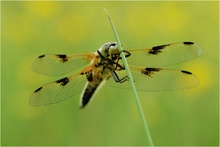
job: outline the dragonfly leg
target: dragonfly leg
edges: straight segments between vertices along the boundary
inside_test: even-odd
[[[128,76],[126,76],[120,79],[116,73],[115,70],[110,70],[111,74],[113,78],[116,82],[122,83],[129,80]]]
[[[132,55],[131,54],[131,53],[125,50],[123,50],[118,53],[121,54],[121,52],[127,53],[125,55],[126,58]],[[119,59],[122,59],[120,56]]]
[[[97,52],[103,61],[106,61],[112,65],[114,65],[115,63],[116,67],[115,65],[115,70],[121,70],[125,69],[125,67],[119,64],[120,59],[123,59],[119,56],[121,52],[116,54],[112,54],[111,57],[113,59],[110,59],[102,55],[102,54],[98,49]],[[125,56],[126,58],[130,56],[131,55],[130,52],[129,52],[125,50],[122,51],[126,53]],[[115,59],[116,61],[117,62],[114,61]],[[120,67],[119,68],[119,69],[116,68]]]
[[[97,50],[97,52],[102,59],[105,59],[106,57],[105,58],[99,50]]]
[[[124,53],[128,53],[126,54],[125,55],[126,58],[132,55],[131,54],[131,53],[125,50],[123,50]],[[121,53],[121,52],[120,51],[120,53]]]
[[[124,69],[126,68],[122,66],[118,63],[120,59],[123,59],[119,56],[119,58],[117,58],[116,67],[117,68],[115,68],[116,70],[119,65],[120,69]],[[125,50],[121,51],[120,51],[119,55],[122,51],[123,52],[128,54],[125,54],[125,56],[126,58],[130,56],[131,55],[130,52],[129,52]]]
[[[120,58],[117,58],[117,62],[113,61],[113,60],[106,57],[102,55],[102,54],[98,49],[97,51],[98,53],[102,59],[101,65],[102,65],[106,68],[110,69],[110,72],[113,78],[116,82],[122,83],[130,79],[126,76],[120,79],[116,72],[114,71],[117,70],[125,69],[123,66],[118,63],[119,59]],[[116,64],[116,65],[115,69],[114,66],[112,65]],[[119,69],[116,68],[120,67],[119,68]]]
[[[98,49],[97,52],[101,58],[102,60],[101,65],[106,64],[107,66],[108,62],[113,67],[114,64],[117,66],[113,69],[116,70],[118,66],[120,69],[117,70],[125,69],[124,68],[124,67],[118,63],[119,62],[119,58],[117,58],[117,62],[114,61],[113,60],[106,57],[102,55],[102,54]]]

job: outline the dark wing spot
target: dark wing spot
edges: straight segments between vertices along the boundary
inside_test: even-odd
[[[42,87],[38,88],[38,89],[34,91],[35,93],[41,90],[43,87]]]
[[[41,55],[37,58],[41,58],[45,57],[45,55]]]
[[[60,55],[62,54],[58,55],[55,55],[61,59],[61,62],[65,62],[69,60],[68,59],[66,55]]]
[[[191,72],[187,71],[181,70],[182,73],[189,74],[193,74]]]
[[[195,43],[191,42],[183,42],[183,44],[187,45],[191,45]]]
[[[155,55],[162,52],[160,51],[165,48],[165,47],[171,45],[169,44],[166,45],[156,46],[151,49],[148,53],[150,54],[154,54]]]
[[[143,70],[142,71],[143,74],[151,76],[154,72],[158,72],[162,69],[158,68],[146,68]]]
[[[60,83],[63,87],[64,86],[69,82],[69,80],[66,76],[65,78],[57,80],[56,83]]]

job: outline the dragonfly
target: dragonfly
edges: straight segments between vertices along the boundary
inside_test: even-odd
[[[62,75],[74,71],[76,73],[44,85],[34,91],[29,100],[29,104],[32,106],[43,106],[60,102],[70,98],[82,92],[80,99],[80,108],[84,108],[94,96],[95,94],[102,86],[106,82],[107,85],[117,88],[124,89],[131,89],[128,76],[126,74],[125,68],[121,57],[121,53],[116,42],[108,42],[103,45],[95,52],[68,54],[47,54],[41,55],[33,61],[32,70],[35,72],[43,75],[54,76]],[[168,69],[163,67],[165,66],[185,62],[194,59],[202,54],[202,50],[200,46],[193,42],[179,42],[156,46],[149,48],[139,48],[123,50],[133,77],[137,90],[142,91],[174,90],[191,88],[196,87],[199,83],[199,78],[189,71],[176,69]],[[81,67],[81,69],[76,71],[75,70]]]

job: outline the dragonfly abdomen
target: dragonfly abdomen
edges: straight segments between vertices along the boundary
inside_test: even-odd
[[[96,91],[98,91],[98,88],[101,87],[101,86],[104,81],[101,79],[101,80],[94,82],[87,82],[87,83],[81,97],[80,106],[82,108],[86,106]]]

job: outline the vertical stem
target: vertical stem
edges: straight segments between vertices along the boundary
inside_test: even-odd
[[[135,85],[133,81],[134,81],[131,73],[126,59],[122,48],[121,43],[116,30],[112,21],[109,14],[106,9],[103,10],[105,10],[107,14],[112,28],[114,33],[114,35],[116,39],[119,50],[119,51],[121,54],[122,60],[124,64],[126,72],[128,76],[133,92],[134,92],[136,104],[137,104],[141,119],[144,126],[144,128],[146,135],[147,142],[149,146],[153,146],[152,138],[151,137],[148,127],[143,111],[138,95]]]

